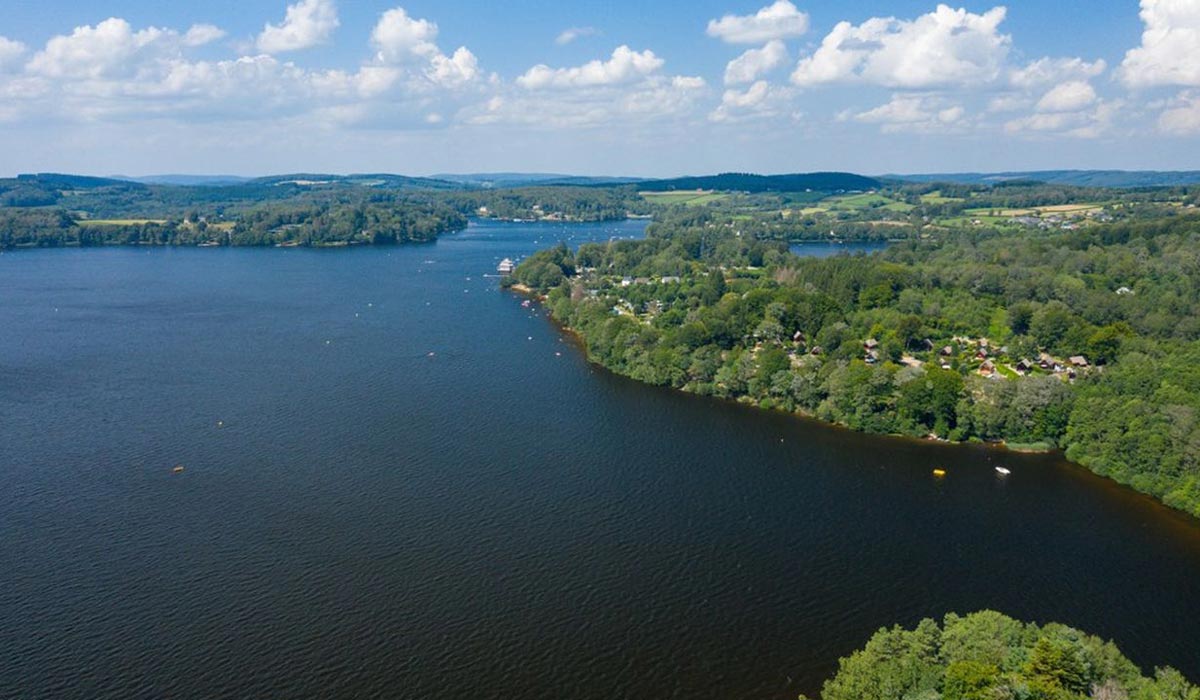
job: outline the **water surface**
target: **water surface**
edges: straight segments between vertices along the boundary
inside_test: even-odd
[[[882,625],[986,607],[1035,620],[1061,620],[1111,638],[1143,666],[1170,663],[1199,679],[1200,526],[1059,459],[863,436],[784,416],[641,385],[596,369],[540,312],[497,288],[495,264],[566,238],[571,243],[639,235],[644,221],[613,225],[479,224],[429,245],[341,250],[119,249],[25,251],[0,255],[0,697],[35,698],[664,698],[790,698],[815,691],[837,662]]]

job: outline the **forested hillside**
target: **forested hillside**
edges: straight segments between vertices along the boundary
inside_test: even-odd
[[[1052,231],[983,229],[896,244],[880,255],[797,258],[783,243],[749,236],[728,226],[652,224],[647,240],[584,245],[576,254],[562,247],[533,255],[517,268],[514,280],[546,293],[553,315],[582,335],[592,359],[615,371],[643,381],[810,415],[863,431],[955,440],[1003,441],[1019,447],[1064,449],[1069,458],[1198,516],[1200,508],[1200,216],[1173,214]]]
[[[289,245],[321,246],[423,242],[465,227],[469,216],[563,222],[617,220],[653,209],[631,188],[555,187],[473,190],[448,182],[386,175],[333,176],[321,175],[288,175],[220,185],[153,185],[109,179],[47,174],[0,181],[0,248],[114,245]]]
[[[1115,644],[1062,624],[1052,623],[1043,626],[1021,622],[995,612],[984,611],[964,616],[948,613],[941,624],[924,618],[913,630],[897,626],[877,631],[862,649],[840,660],[838,673],[825,683],[820,700],[1018,700],[1200,700],[1200,690],[1172,668],[1158,668],[1148,677],[1120,652]]]

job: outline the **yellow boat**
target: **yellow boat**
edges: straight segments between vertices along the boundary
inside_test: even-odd
[[[933,475],[937,477],[944,477],[946,474],[946,470],[938,468],[940,469],[933,469]]]

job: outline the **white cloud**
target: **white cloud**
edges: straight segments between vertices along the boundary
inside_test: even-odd
[[[564,30],[556,37],[555,42],[557,45],[562,46],[569,44],[580,38],[600,35],[598,28],[590,27],[572,27]]]
[[[403,8],[397,7],[383,13],[371,34],[371,45],[377,51],[376,62],[386,65],[424,66],[423,75],[435,84],[443,86],[457,86],[475,80],[480,74],[477,58],[465,47],[460,47],[450,56],[443,54],[436,43],[439,29],[436,24],[428,20],[410,17]]]
[[[1095,101],[1083,108],[1072,111],[1036,111],[1027,117],[1011,120],[1005,124],[1005,131],[1011,134],[1023,134],[1029,136],[1040,134],[1048,134],[1066,136],[1077,138],[1095,138],[1103,135],[1111,129],[1114,119],[1125,104],[1120,101]]]
[[[1039,112],[1068,112],[1077,111],[1087,107],[1097,101],[1097,94],[1088,82],[1075,80],[1063,83],[1052,88],[1038,102],[1035,109]]]
[[[988,101],[987,111],[993,113],[1012,112],[1029,108],[1032,104],[1032,100],[1028,97],[1021,95],[1004,94],[997,96]]]
[[[6,102],[2,117],[7,121],[40,120],[135,122],[143,118],[178,118],[191,123],[229,119],[295,118],[357,125],[429,128],[478,98],[485,89],[477,59],[465,46],[444,55],[433,41],[438,30],[431,22],[409,19],[403,12],[385,14],[370,39],[376,56],[352,71],[302,68],[266,54],[211,61],[196,61],[186,56],[189,49],[217,40],[225,32],[210,24],[195,25],[185,32],[153,27],[136,30],[123,19],[111,18],[94,26],[77,27],[71,34],[51,38],[26,64],[23,74],[0,76],[0,102]]]
[[[183,41],[184,45],[190,47],[197,47],[205,45],[218,40],[226,36],[226,32],[215,25],[209,24],[195,24],[184,34]]]
[[[759,80],[743,90],[729,89],[724,91],[720,105],[709,114],[709,120],[715,122],[733,122],[770,117],[777,117],[786,113],[791,98],[790,89],[771,86],[766,80]]]
[[[803,87],[838,82],[865,82],[895,88],[923,88],[971,85],[995,80],[1000,74],[1012,39],[997,30],[1007,13],[1005,7],[995,7],[981,15],[940,4],[934,11],[912,20],[899,20],[895,18],[872,18],[857,26],[844,22],[837,24],[813,54],[801,60],[792,76],[793,83]]]
[[[891,133],[900,131],[923,132],[942,131],[962,124],[966,115],[965,109],[960,105],[935,96],[927,96],[894,94],[889,102],[876,108],[851,115],[854,120],[862,123],[879,124],[884,132]]]
[[[304,49],[324,43],[339,25],[336,7],[333,0],[302,0],[287,7],[285,18],[281,25],[266,24],[257,39],[256,45],[259,50],[269,53],[279,53]]]
[[[724,75],[724,82],[728,85],[750,83],[785,63],[789,60],[789,54],[783,42],[779,40],[772,40],[760,49],[750,49],[728,63]]]
[[[413,18],[408,15],[405,9],[399,7],[383,12],[371,35],[371,45],[378,50],[378,58],[381,62],[392,63],[403,63],[415,57],[425,57],[438,53],[438,49],[435,43],[438,33],[438,28],[436,24],[427,20]]]
[[[1140,47],[1127,51],[1117,76],[1125,85],[1134,88],[1168,85],[1200,86],[1200,3],[1195,0],[1141,0],[1140,16],[1145,26]]]
[[[636,127],[668,120],[685,121],[697,117],[699,100],[709,93],[706,81],[698,76],[666,75],[662,70],[665,62],[649,50],[635,51],[624,45],[615,49],[608,59],[594,60],[579,66],[554,68],[541,64],[530,68],[510,85],[492,84],[497,93],[485,103],[467,109],[463,114],[470,124],[501,124],[553,128],[587,128],[618,125]]]
[[[27,49],[23,43],[0,36],[0,72],[6,70],[8,66],[16,65]]]
[[[1160,116],[1158,120],[1158,128],[1165,133],[1175,135],[1191,135],[1200,134],[1200,92],[1188,91],[1180,94]]]
[[[29,61],[28,70],[33,73],[52,78],[101,78],[135,74],[143,59],[151,58],[157,53],[169,50],[178,40],[178,34],[169,30],[151,27],[135,32],[124,19],[110,18],[94,26],[76,27],[70,35],[62,35],[51,38],[43,49]]]
[[[532,67],[516,79],[517,84],[526,89],[571,88],[615,85],[630,82],[656,72],[664,65],[664,61],[649,50],[638,52],[624,45],[616,47],[608,61],[594,60],[581,66],[555,69],[542,64]]]
[[[707,34],[728,43],[743,44],[756,44],[778,39],[782,39],[800,36],[807,32],[809,24],[808,14],[800,11],[789,0],[777,0],[774,4],[764,7],[754,14],[741,16],[729,14],[722,17],[718,20],[710,20],[707,26]]]
[[[450,56],[439,54],[432,57],[430,66],[425,75],[434,83],[444,86],[456,86],[472,81],[480,75],[477,58],[465,47],[460,47]]]
[[[699,77],[652,74],[630,83],[557,90],[516,90],[492,97],[484,104],[467,109],[466,122],[476,125],[502,124],[559,129],[610,128],[616,125],[634,127],[666,121],[687,121],[695,115],[699,99],[707,94],[707,83]]]
[[[1043,57],[1020,68],[1013,69],[1010,73],[1009,80],[1014,87],[1025,89],[1044,87],[1046,85],[1072,80],[1086,80],[1102,74],[1108,65],[1101,59],[1090,63],[1078,57],[1068,58],[1057,58]]]

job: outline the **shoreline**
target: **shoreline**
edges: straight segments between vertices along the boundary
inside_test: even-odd
[[[646,383],[615,371],[591,358],[586,339],[582,335],[553,316],[548,307],[546,318],[561,332],[565,332],[584,353],[584,358],[589,364],[615,376],[647,386],[653,386],[698,398],[730,403],[758,411],[768,411],[787,415],[800,420],[813,422],[827,428],[854,434],[901,440],[910,443],[951,447],[970,447],[1000,450],[1020,455],[1031,455],[1056,456],[1064,463],[1106,483],[1146,499],[1158,506],[1193,523],[1200,523],[1200,518],[1186,511],[1170,505],[1158,497],[1096,471],[1087,465],[1067,458],[1065,448],[1045,448],[1019,443],[972,441],[954,441],[947,439],[931,439],[893,433],[881,433],[857,430],[841,423],[827,421],[802,411],[760,406],[751,399],[731,398],[700,394],[681,387],[657,385]],[[510,290],[544,305],[549,296],[537,292],[524,285],[515,284],[502,291]]]

